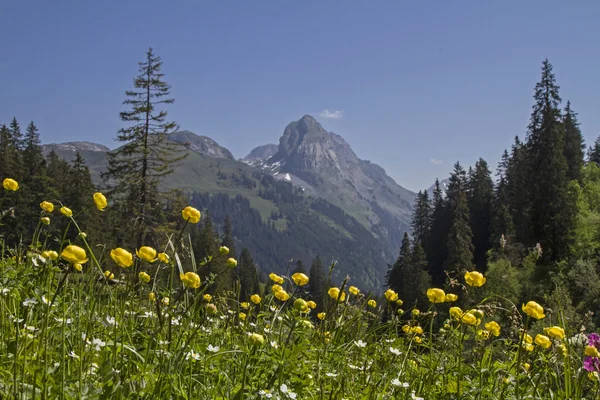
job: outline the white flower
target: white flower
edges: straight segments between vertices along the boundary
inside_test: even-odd
[[[264,332],[268,334],[272,332],[271,331],[270,329],[265,327],[263,330],[264,330]]]
[[[407,388],[409,387],[409,383],[405,382],[399,382],[401,381],[397,378],[391,381],[392,386],[393,385],[399,387]]]
[[[96,351],[99,351],[102,346],[103,348],[106,344],[105,342],[100,339],[95,338],[95,339],[92,340],[92,345],[94,345]]]
[[[274,312],[274,310],[275,312],[277,308],[274,306],[270,306],[270,311]]]
[[[362,348],[366,347],[367,344],[361,340],[357,340],[359,341],[354,341],[355,345],[358,347]]]
[[[235,311],[228,309],[230,310],[227,310],[228,313],[232,315],[233,314],[235,314]]]
[[[411,394],[411,399],[414,400],[424,400],[424,398],[416,396],[414,390]]]
[[[286,384],[282,384],[280,387],[280,391],[285,394],[291,399],[296,399],[297,395],[293,392],[289,390]]]
[[[180,319],[178,318],[175,318],[171,319],[171,325],[175,326],[179,326],[180,324]]]
[[[385,339],[385,342],[388,343],[392,343],[396,340],[394,339]]]
[[[150,318],[154,316],[154,313],[150,311],[147,311],[142,314],[138,316],[141,318]]]
[[[275,341],[271,341],[270,344],[273,348],[278,349],[278,347],[279,347],[277,342]]]
[[[71,351],[67,354],[71,357],[76,359],[81,358],[73,351]]]
[[[207,348],[207,351],[215,353],[219,351],[220,349],[220,347],[218,346],[212,346],[210,343]]]
[[[115,318],[110,316],[107,316],[106,319],[106,323],[103,325],[108,326],[118,326],[118,323],[117,323]]]
[[[47,305],[51,304],[50,303],[50,302],[45,295],[44,296],[43,294],[41,298],[43,303]]]
[[[22,303],[23,306],[27,307],[35,305],[38,303],[37,299],[33,298],[26,298]]]
[[[24,321],[24,319],[19,319],[11,315],[10,317],[9,315],[9,320],[10,318],[11,322],[15,322],[20,323]]]
[[[200,360],[200,355],[192,350],[186,354],[186,360],[190,359],[191,358],[196,361]]]
[[[326,376],[331,377],[337,377],[338,374],[334,373],[332,373],[328,372],[327,374],[326,372]]]
[[[257,326],[256,323],[254,323],[252,322],[248,324],[252,327],[256,327]]]
[[[269,399],[273,397],[273,396],[269,391],[265,390],[261,390],[257,393],[261,396]]]
[[[5,297],[10,291],[11,290],[7,288],[4,288],[0,289],[0,294],[4,295]]]
[[[397,356],[401,354],[400,350],[396,349],[392,347],[390,347],[389,350],[392,354],[397,355]]]
[[[350,364],[348,364],[348,366],[349,368],[354,370],[358,370],[362,371],[364,368],[361,366],[357,366]]]

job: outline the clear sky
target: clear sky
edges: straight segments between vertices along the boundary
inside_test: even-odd
[[[5,1],[0,6],[0,123],[16,116],[24,126],[31,119],[39,126],[43,143],[84,140],[115,146],[113,140],[121,124],[118,116],[125,93],[137,72],[137,63],[150,45],[163,58],[166,77],[176,101],[167,111],[182,128],[211,137],[241,158],[256,145],[277,142],[287,123],[309,113],[317,118],[326,128],[343,136],[360,157],[381,164],[398,183],[415,191],[429,186],[436,177],[445,178],[456,160],[468,166],[481,156],[495,168],[503,149],[510,146],[515,135],[524,135],[531,108],[533,88],[538,79],[542,60],[546,57],[553,63],[563,101],[571,100],[589,145],[600,133],[600,3],[596,1],[287,1],[263,0],[241,1]]]

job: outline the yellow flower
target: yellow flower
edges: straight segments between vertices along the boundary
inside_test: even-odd
[[[284,280],[283,278],[274,273],[270,273],[269,276],[270,279],[277,284],[279,284],[279,285],[283,284]]]
[[[246,320],[247,315],[245,313],[241,312],[239,314],[239,318],[244,321]]]
[[[212,296],[209,294],[204,294],[203,296],[203,300],[207,302],[211,302],[212,300]]]
[[[533,338],[528,334],[524,332],[522,332],[520,336],[520,338],[524,343],[531,344],[533,343]]]
[[[249,337],[253,345],[258,345],[263,344],[265,339],[264,338],[261,334],[256,333],[252,333]]]
[[[244,309],[248,309],[250,305],[249,304],[248,302],[243,302],[239,305]]]
[[[421,326],[415,326],[411,328],[410,331],[411,334],[415,334],[419,335],[423,334],[423,330]]]
[[[485,340],[489,339],[490,333],[488,330],[478,330],[476,334],[478,340]]]
[[[200,284],[201,283],[200,278],[196,273],[192,272],[187,272],[184,274],[180,274],[180,279],[184,285],[185,286],[190,288],[195,289],[199,288]]]
[[[565,345],[561,344],[556,347],[557,348],[557,352],[558,350],[564,358],[565,357],[567,356],[567,347]]]
[[[375,308],[377,305],[376,300],[372,299],[370,299],[367,303],[369,307]]]
[[[160,261],[166,264],[168,264],[170,261],[170,257],[165,253],[159,253],[158,256],[157,256]]]
[[[397,301],[395,302],[397,306],[401,306],[403,305],[403,301],[401,299],[397,299],[399,300],[395,300]]]
[[[317,314],[317,316],[320,320],[324,320],[326,318],[326,314],[325,312],[321,312]]]
[[[529,363],[525,363],[524,362],[523,367],[526,372],[528,372],[530,368],[530,364]]]
[[[397,309],[397,314],[401,316],[402,315],[404,314],[404,310],[402,309]]]
[[[361,292],[360,291],[357,287],[353,286],[350,286],[349,288],[349,292],[353,295],[357,295]]]
[[[253,294],[250,298],[250,299],[254,304],[258,304],[260,303],[262,299],[261,298],[258,294]]]
[[[403,332],[407,334],[411,332],[410,331],[411,327],[408,325],[404,325],[402,328]]]
[[[67,217],[71,217],[73,213],[72,214],[72,210],[65,206],[62,206],[60,209],[61,214],[62,214]]]
[[[125,249],[121,248],[118,248],[111,250],[110,255],[112,259],[117,265],[121,267],[126,268],[130,267],[133,263],[133,255]]]
[[[586,346],[585,350],[585,354],[586,356],[597,357],[597,358],[600,357],[600,353],[596,347],[592,346]]]
[[[292,276],[292,280],[299,286],[303,286],[307,284],[309,280],[309,279],[305,274],[301,273],[294,273]]]
[[[537,334],[534,341],[536,345],[538,345],[544,348],[544,349],[548,349],[551,345],[551,341],[550,340],[547,336],[539,334]]]
[[[501,328],[497,322],[493,321],[492,321],[490,322],[489,322],[484,325],[487,330],[494,336],[499,336]]]
[[[13,191],[17,191],[19,187],[18,182],[10,178],[5,178],[3,181],[3,185],[4,189]]]
[[[54,209],[54,205],[50,202],[46,201],[44,201],[40,203],[40,208],[46,212],[51,213],[52,213]]]
[[[587,375],[588,379],[592,381],[596,381],[600,380],[600,376],[598,372],[596,371],[592,371],[594,372],[589,372]]]
[[[43,217],[42,216],[41,221],[44,225],[49,225],[50,223],[50,218],[48,217]]]
[[[394,301],[398,300],[398,294],[394,291],[391,289],[387,289],[384,294],[387,300],[391,302],[396,302]]]
[[[287,301],[290,297],[290,295],[284,290],[283,289],[276,291],[274,294],[275,297],[281,301]]]
[[[345,292],[341,292],[339,288],[335,287],[333,287],[328,290],[328,294],[332,299],[337,301],[342,302],[345,300]]]
[[[82,265],[78,263],[74,263],[76,264],[73,264],[74,269],[78,271],[79,272],[83,271],[82,270]]]
[[[473,271],[465,273],[465,280],[466,282],[469,286],[480,287],[486,282],[486,279],[480,272],[476,271]]]
[[[78,235],[78,237],[82,239],[86,239],[87,238],[87,234],[84,232],[80,232]]]
[[[418,337],[418,336],[414,338],[414,341],[418,344],[422,343],[422,341],[421,337]]]
[[[308,301],[307,304],[310,309],[315,309],[317,306],[317,304],[313,301]]]
[[[544,329],[545,333],[551,337],[559,340],[564,338],[565,334],[564,329],[558,326],[553,326]]]
[[[46,259],[54,260],[58,259],[58,254],[56,251],[50,250],[46,250],[41,253],[42,257],[43,257]]]
[[[429,288],[427,291],[427,296],[430,302],[433,303],[443,303],[445,300],[446,295],[444,291],[442,289],[436,288]]]
[[[464,313],[460,307],[451,307],[449,310],[450,315],[454,318],[458,320],[461,319]]]
[[[459,297],[455,294],[449,293],[450,294],[446,294],[445,298],[445,302],[453,302],[457,300],[458,298]]]
[[[93,194],[93,199],[96,206],[99,211],[104,211],[104,210],[107,206],[107,201],[105,197],[102,193],[98,192],[97,192]]]
[[[140,258],[148,262],[152,263],[156,261],[157,259],[157,253],[155,249],[151,247],[147,246],[143,246],[138,250],[136,250],[136,255]]]
[[[308,309],[308,305],[306,301],[300,298],[299,298],[294,301],[294,308],[299,311],[302,312],[306,312]]]
[[[146,283],[150,282],[151,278],[146,272],[143,271],[138,274],[139,278],[139,280]]]
[[[170,301],[169,297],[164,297],[162,300],[163,305],[169,305]]]
[[[283,289],[280,285],[276,284],[274,284],[271,289],[273,294],[274,294],[278,291],[284,290]]]
[[[413,309],[412,311],[412,315],[415,316],[415,317],[420,315],[420,310],[416,309]]]
[[[229,248],[225,246],[220,246],[219,251],[219,252],[221,255],[225,255],[229,254]]]
[[[105,271],[104,272],[104,276],[109,280],[110,280],[114,279],[114,275],[111,271],[107,270]]]
[[[199,222],[201,217],[201,214],[199,210],[190,206],[188,206],[182,210],[182,215],[183,219],[193,224],[195,224]]]
[[[228,258],[226,262],[226,265],[230,268],[236,268],[237,264],[237,260],[233,258]]]
[[[533,344],[528,343],[524,343],[523,346],[523,347],[525,350],[530,352],[533,351],[534,347]]]
[[[537,303],[533,301],[529,301],[526,305],[522,305],[522,310],[528,315],[536,319],[543,319],[545,316],[543,307],[541,306]]]
[[[469,313],[466,313],[462,316],[461,321],[462,322],[472,326],[476,325],[478,320],[477,319],[473,314]]]
[[[156,296],[155,292],[149,292],[148,294],[148,298],[150,301],[154,301],[156,300]]]
[[[85,264],[88,260],[87,255],[84,249],[75,245],[69,245],[61,252],[61,258],[73,264]]]

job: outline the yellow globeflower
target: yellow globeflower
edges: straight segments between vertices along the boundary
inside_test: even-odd
[[[211,302],[212,300],[212,296],[209,294],[204,294],[203,296],[203,300],[207,302]]]
[[[529,301],[527,304],[522,305],[522,310],[528,315],[536,319],[543,319],[545,316],[543,307],[539,305],[539,304],[533,301]]]
[[[271,289],[273,294],[277,292],[278,291],[284,290],[283,289],[280,285],[276,284],[274,284]]]
[[[535,349],[534,348],[533,344],[528,343],[524,343],[522,347],[526,350],[526,351],[531,352]]]
[[[3,185],[4,189],[12,191],[17,191],[19,188],[19,184],[14,180],[10,178],[5,178],[3,181]]]
[[[303,286],[307,284],[309,280],[309,279],[305,274],[301,273],[294,273],[292,276],[292,280],[299,286]]]
[[[73,215],[72,210],[65,206],[62,206],[60,209],[61,214],[62,214],[67,217],[71,217]]]
[[[107,202],[106,198],[102,193],[98,192],[97,192],[93,194],[93,199],[96,206],[99,211],[104,211],[104,210],[107,206]]]
[[[309,310],[308,305],[306,301],[300,298],[299,298],[294,301],[294,308],[299,311],[304,312],[308,311]]]
[[[499,336],[501,328],[499,324],[497,322],[493,321],[489,322],[484,325],[487,330],[494,336]]]
[[[229,254],[229,248],[225,246],[220,246],[219,251],[219,252],[221,255],[225,255]]]
[[[446,296],[445,292],[441,289],[437,288],[429,288],[426,293],[428,298],[430,302],[435,303],[443,303],[445,300]]]
[[[140,258],[148,262],[152,263],[156,261],[157,259],[157,252],[154,248],[147,246],[143,246],[138,250],[136,250],[136,255]]]
[[[485,340],[489,339],[490,333],[488,330],[481,330],[481,329],[476,332],[476,336],[478,340]]]
[[[423,334],[423,330],[422,327],[417,325],[418,326],[415,326],[410,329],[410,333],[412,334],[416,334],[420,335]]]
[[[258,294],[253,294],[250,298],[250,299],[254,304],[258,304],[260,303],[262,299],[261,298]]]
[[[170,302],[170,298],[168,297],[164,297],[162,300],[163,305],[167,306],[167,304],[168,306]]]
[[[240,304],[241,308],[245,309],[249,309],[250,305],[248,302],[243,302]]]
[[[230,268],[236,268],[237,264],[237,260],[233,258],[229,258],[228,260],[227,258],[226,265]]]
[[[139,278],[139,280],[146,283],[150,282],[151,278],[146,272],[143,271],[138,274]]]
[[[159,253],[158,256],[157,256],[160,261],[166,264],[168,264],[170,261],[170,257],[165,253]]]
[[[342,302],[345,300],[345,292],[341,292],[339,288],[335,287],[333,287],[328,290],[328,294],[332,299],[337,301]]]
[[[111,250],[110,255],[112,259],[117,265],[121,267],[126,268],[130,267],[133,263],[133,255],[125,249],[121,248],[118,248]]]
[[[547,336],[539,334],[537,334],[534,341],[536,345],[538,345],[544,348],[544,349],[548,349],[551,345],[551,341],[550,340]]]
[[[52,213],[54,209],[54,205],[50,202],[46,201],[44,201],[40,203],[40,208],[46,212],[51,213]]]
[[[58,254],[56,251],[50,250],[46,250],[41,253],[42,257],[43,257],[46,259],[54,260],[58,259]]]
[[[104,276],[108,279],[110,280],[114,279],[114,275],[111,271],[107,270],[105,271],[104,272]]]
[[[283,278],[274,273],[270,273],[269,276],[270,279],[277,284],[279,284],[279,285],[283,284],[284,280]]]
[[[469,286],[480,287],[486,282],[486,278],[480,272],[476,271],[473,271],[465,273],[465,280],[466,282]]]
[[[459,319],[463,316],[464,313],[460,307],[451,307],[449,310],[450,315],[454,318],[458,320]]]
[[[349,289],[349,293],[351,293],[353,295],[357,295],[361,292],[360,291],[357,287],[353,286],[350,286]]]
[[[585,355],[587,356],[596,357],[596,358],[600,357],[600,353],[596,347],[594,346],[586,346],[585,351]]]
[[[183,219],[193,224],[195,224],[199,222],[201,217],[201,214],[199,210],[190,206],[188,206],[182,210],[182,215]]]
[[[522,332],[520,336],[519,337],[524,343],[531,344],[533,343],[533,339],[529,334]]]
[[[78,271],[79,272],[83,271],[82,270],[82,265],[78,263],[74,263],[76,264],[73,264],[74,269]]]
[[[239,314],[239,318],[243,321],[245,321],[247,316],[245,313],[241,312]]]
[[[453,302],[457,300],[458,298],[459,297],[455,294],[449,293],[450,294],[446,294],[445,298],[445,302]]]
[[[411,329],[410,325],[404,325],[402,328],[403,332],[407,334],[409,334]]]
[[[50,218],[48,217],[43,217],[42,216],[41,221],[44,225],[49,225],[50,223]]]
[[[156,296],[155,292],[149,292],[148,294],[148,298],[150,301],[154,301],[156,300]]]
[[[478,320],[477,319],[473,314],[469,313],[466,313],[462,316],[461,321],[462,322],[472,326],[476,325]]]
[[[367,303],[369,307],[375,308],[377,305],[376,300],[372,299],[370,299]]]
[[[187,272],[184,274],[180,274],[180,279],[185,286],[190,288],[195,289],[199,288],[200,284],[201,283],[200,278],[196,273],[192,272]]]
[[[400,299],[396,300],[395,302],[397,306],[401,306],[403,305],[403,301]]]
[[[523,367],[526,372],[528,372],[530,368],[530,364],[528,363],[523,363]]]
[[[324,320],[326,316],[326,313],[325,312],[321,312],[317,314],[317,316],[320,320]]]
[[[282,289],[275,292],[274,295],[276,298],[282,301],[287,301],[290,297],[290,296],[286,291]]]
[[[545,333],[551,337],[557,339],[562,340],[565,336],[565,334],[564,329],[558,326],[554,326],[550,327],[544,329]]]
[[[69,245],[61,252],[61,258],[73,264],[85,264],[88,260],[86,252],[83,248],[75,245]]]
[[[415,316],[415,317],[420,315],[420,310],[418,309],[413,309],[412,311],[412,315]]]
[[[307,304],[310,309],[315,309],[317,306],[317,304],[313,301],[308,301]]]
[[[265,340],[263,336],[260,334],[256,333],[252,333],[249,337],[252,344],[255,345],[259,345],[263,344]]]
[[[391,302],[396,302],[394,301],[398,300],[398,294],[394,291],[391,289],[387,289],[384,294],[387,300]]]

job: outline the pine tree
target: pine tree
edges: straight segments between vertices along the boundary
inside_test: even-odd
[[[509,204],[508,187],[506,178],[506,174],[509,163],[509,155],[505,149],[497,170],[498,182],[494,192],[493,207],[492,237],[491,238],[492,244],[495,249],[499,249],[501,245],[501,239],[503,236],[505,240],[510,240],[514,234],[514,227],[512,217],[510,213]]]
[[[535,101],[528,130],[527,144],[528,158],[531,167],[532,175],[529,183],[531,198],[531,233],[528,245],[532,245],[538,242],[542,245],[544,253],[544,259],[553,261],[562,259],[567,255],[571,244],[576,205],[568,191],[567,162],[564,153],[564,130],[562,126],[559,105],[561,100],[558,93],[559,88],[556,84],[551,64],[545,59],[542,68],[542,76],[541,81],[537,83],[534,97]]]
[[[600,135],[595,141],[593,146],[590,147],[588,151],[588,162],[593,162],[599,165],[600,165]]]
[[[413,230],[413,234],[414,240],[422,246],[425,247],[430,234],[432,214],[432,208],[429,199],[428,191],[420,191],[417,195],[416,201],[413,213],[411,226]]]
[[[309,291],[311,299],[317,304],[315,316],[319,311],[320,312],[324,309],[324,305],[326,289],[326,278],[324,268],[321,259],[317,254],[311,266],[309,274]]]
[[[446,244],[448,237],[449,227],[450,229],[448,210],[444,199],[444,195],[440,187],[439,181],[436,178],[435,187],[433,194],[433,209],[430,236],[425,248],[433,285],[439,285],[443,284],[445,279],[444,268],[444,263],[447,256],[447,249]]]
[[[251,295],[259,292],[259,285],[257,273],[257,269],[247,248],[243,248],[239,260],[237,268],[240,282],[240,301],[248,301]]]
[[[167,111],[157,109],[157,107],[175,102],[170,96],[170,87],[163,79],[164,75],[161,71],[162,61],[150,48],[146,54],[146,59],[139,63],[139,74],[134,80],[134,90],[126,91],[127,99],[123,102],[132,109],[120,113],[121,121],[132,124],[120,130],[117,139],[123,146],[107,154],[108,164],[107,171],[102,175],[105,183],[109,186],[113,199],[121,202],[122,216],[131,221],[131,234],[138,246],[142,245],[148,232],[160,223],[158,216],[160,212],[160,205],[167,198],[166,193],[160,190],[159,181],[173,172],[174,165],[185,156],[179,153],[179,146],[168,140],[167,135],[176,129],[176,123],[166,121]]]
[[[303,260],[297,260],[293,273],[301,273],[306,274],[306,270],[302,261]]]
[[[570,102],[568,100],[564,112],[563,122],[564,128],[564,155],[568,164],[567,177],[568,180],[576,180],[581,183],[582,175],[582,170],[584,163],[584,152],[585,146],[576,113],[572,110]]]
[[[492,232],[492,208],[494,197],[494,189],[490,171],[486,161],[480,158],[476,163],[469,182],[469,198],[470,222],[473,238],[474,255],[473,261],[477,270],[483,272],[487,271],[487,252],[492,246],[491,242]]]
[[[388,272],[387,281],[387,286],[396,292],[406,305],[407,308],[414,307],[420,308],[427,306],[427,299],[425,294],[430,284],[429,274],[425,271],[426,263],[425,255],[422,248],[418,242],[415,243],[414,250],[411,250],[411,244],[407,233],[405,233],[401,245],[398,257],[396,261]]]
[[[525,244],[529,241],[530,233],[530,211],[531,207],[530,200],[530,189],[529,182],[531,174],[527,150],[525,146],[516,135],[515,142],[511,149],[511,153],[506,170],[506,189],[508,201],[508,206],[512,219],[512,224],[514,227],[514,238],[517,242]]]
[[[228,247],[229,251],[229,256],[235,258],[236,258],[236,253],[234,241],[233,228],[231,220],[229,216],[230,215],[226,215],[224,222],[223,235],[223,239],[220,245]]]
[[[14,116],[10,124],[10,128],[12,140],[12,147],[17,151],[21,151],[25,149],[26,145],[25,141],[21,132],[20,125]]]
[[[19,208],[21,209],[23,231],[24,237],[30,237],[38,223],[40,202],[44,200],[46,196],[48,184],[46,172],[46,162],[41,150],[39,132],[33,121],[27,127],[24,139],[24,148],[22,152],[22,158],[24,173],[22,178],[23,186],[21,197],[22,204]]]
[[[9,176],[10,169],[11,151],[10,144],[12,140],[11,133],[6,125],[2,125],[0,128],[0,177],[5,177]]]
[[[470,215],[466,193],[466,176],[464,170],[457,161],[451,175],[447,193],[448,201],[448,210],[450,226],[446,244],[447,248],[447,257],[444,263],[444,270],[451,274],[456,274],[464,270],[472,270],[473,251],[472,234],[470,223]]]

